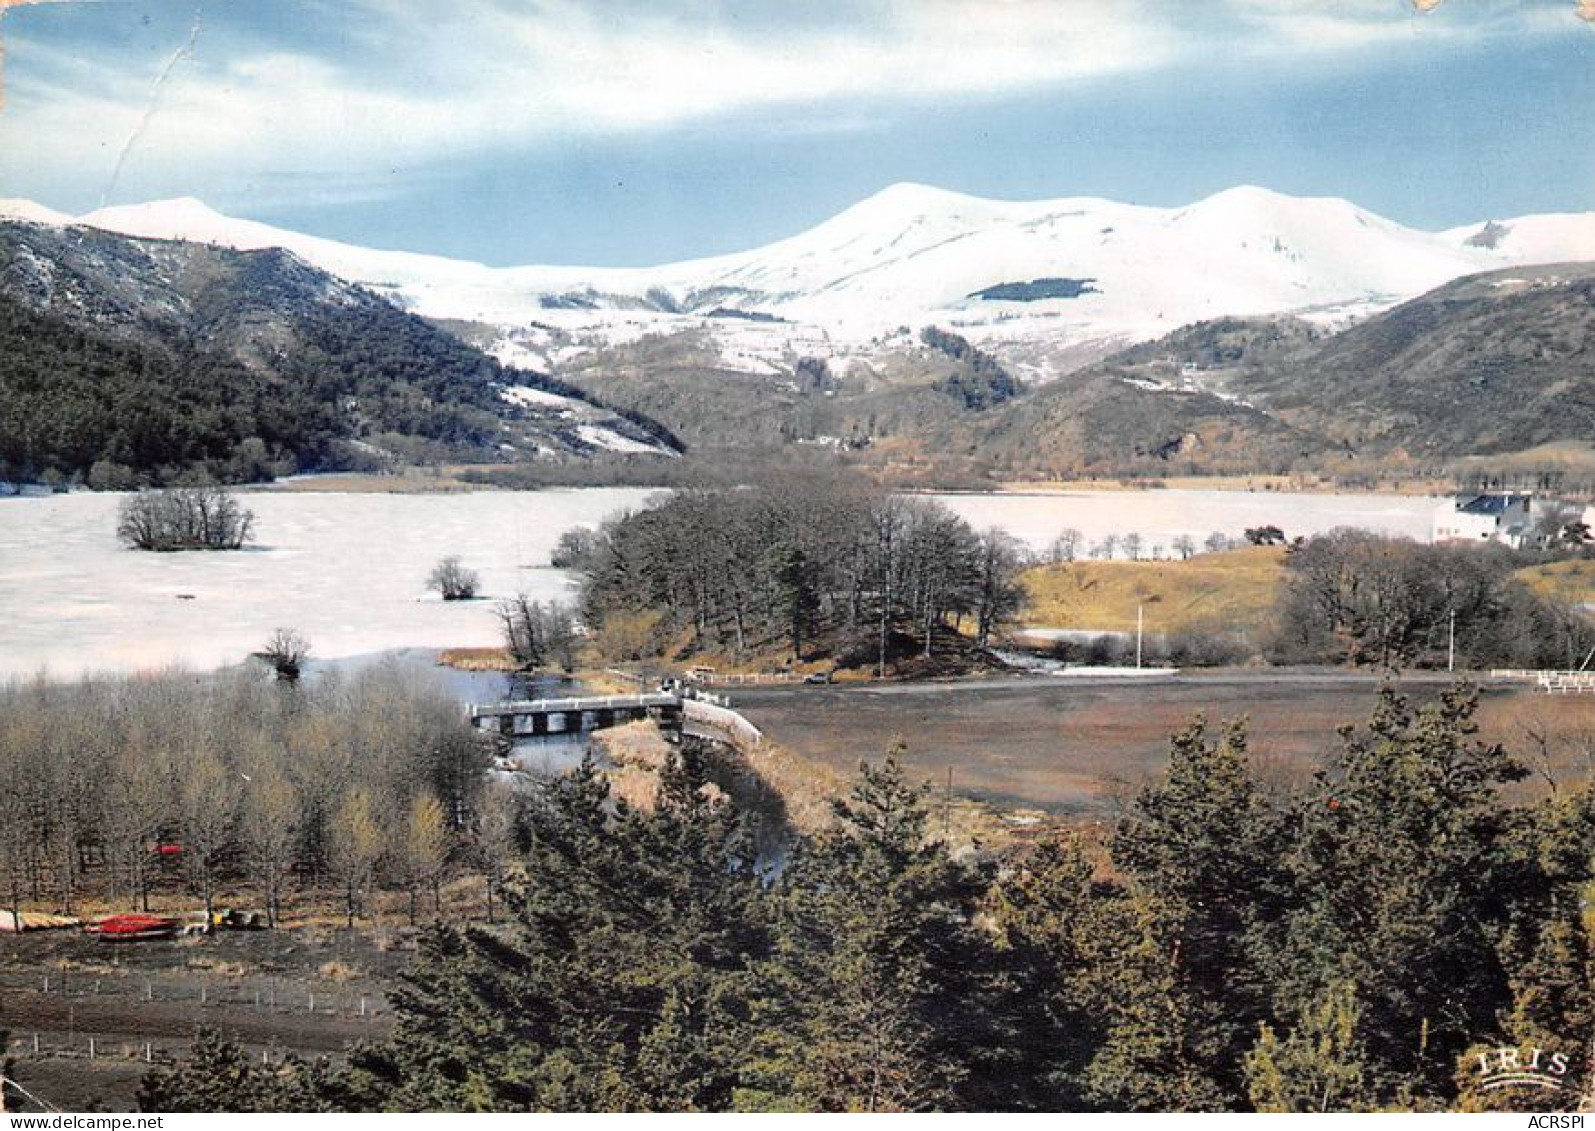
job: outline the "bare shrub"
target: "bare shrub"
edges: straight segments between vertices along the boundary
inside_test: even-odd
[[[427,579],[428,588],[436,590],[445,601],[472,599],[476,596],[480,585],[479,575],[474,571],[464,567],[457,556],[449,556],[438,562]]]
[[[237,550],[252,537],[254,514],[240,505],[231,493],[221,487],[203,486],[144,491],[125,499],[118,511],[117,537],[131,548],[156,551],[205,550]]]
[[[274,669],[279,679],[291,682],[298,679],[303,665],[310,653],[310,642],[294,628],[277,628],[257,656]]]

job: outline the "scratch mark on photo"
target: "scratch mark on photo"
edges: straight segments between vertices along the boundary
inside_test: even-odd
[[[145,109],[120,149],[108,181],[100,197],[100,207],[105,206],[114,190],[126,161],[133,148],[147,130],[159,106],[164,88],[179,62],[193,55],[203,26],[203,2],[196,5],[195,14],[185,41],[167,61],[153,82]]]

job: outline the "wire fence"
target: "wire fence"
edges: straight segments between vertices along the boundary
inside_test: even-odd
[[[161,974],[147,976],[133,972],[99,973],[60,971],[49,973],[0,972],[0,1002],[24,993],[75,1001],[99,999],[152,1003],[181,1003],[191,1006],[250,1010],[283,1014],[315,1014],[347,1018],[381,1019],[389,1013],[388,999],[380,988],[365,985],[345,987],[289,977],[227,977]],[[0,1010],[0,1021],[5,1019],[6,1010]]]
[[[169,1065],[178,1062],[191,1043],[188,1039],[110,1037],[99,1035],[30,1032],[13,1036],[8,1046],[8,1054],[24,1071],[27,1062],[53,1060],[116,1061],[153,1065]],[[254,1054],[264,1063],[278,1063],[287,1053],[267,1047]]]

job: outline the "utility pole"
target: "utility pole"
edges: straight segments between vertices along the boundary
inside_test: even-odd
[[[1455,662],[1455,632],[1456,612],[1454,608],[1449,611],[1448,652],[1448,672],[1454,672]]]
[[[1144,605],[1138,603],[1137,612],[1136,647],[1136,660],[1135,665],[1138,670],[1142,667],[1143,649]]]
[[[947,771],[946,791],[944,797],[944,846],[950,846],[950,826],[952,799],[953,767],[949,766]]]

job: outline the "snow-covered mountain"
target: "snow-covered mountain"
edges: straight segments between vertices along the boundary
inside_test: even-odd
[[[362,248],[223,216],[192,199],[102,209],[72,222],[137,236],[204,241],[241,249],[281,246],[329,272],[366,284],[421,315],[490,324],[500,332],[496,353],[510,363],[553,365],[575,352],[660,331],[708,327],[730,365],[757,370],[798,354],[866,357],[893,329],[940,323],[994,350],[1035,378],[1064,372],[1124,344],[1151,339],[1201,318],[1295,312],[1326,325],[1341,325],[1470,273],[1510,266],[1595,259],[1595,213],[1529,216],[1431,233],[1402,226],[1336,198],[1294,198],[1251,186],[1231,189],[1185,207],[1164,209],[1086,198],[1001,203],[909,183],[890,187],[802,234],[743,253],[639,269],[560,267],[496,268],[438,257]],[[0,202],[0,212],[39,223],[66,223],[66,218],[25,202]]]

